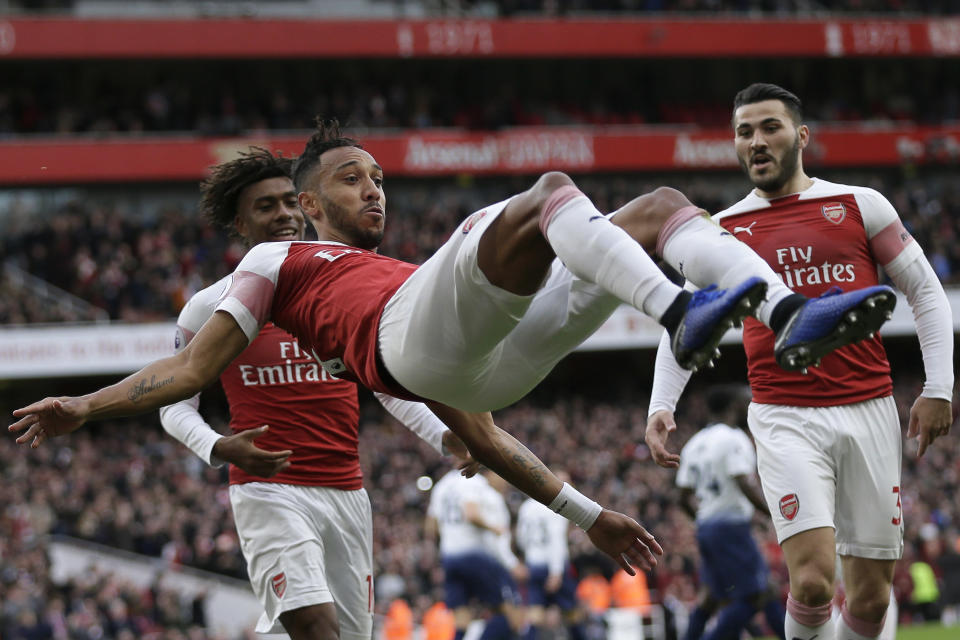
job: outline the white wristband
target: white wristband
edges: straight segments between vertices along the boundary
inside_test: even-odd
[[[603,509],[601,505],[582,494],[566,482],[549,506],[550,509],[566,518],[582,529],[587,530],[591,527],[599,516]]]

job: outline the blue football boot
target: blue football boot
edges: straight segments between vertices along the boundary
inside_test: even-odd
[[[741,325],[743,318],[753,313],[766,294],[767,285],[760,277],[752,277],[736,286],[722,290],[713,285],[694,292],[681,321],[671,337],[671,345],[674,356],[681,367],[695,371],[703,365],[712,365],[714,358],[719,356],[718,343],[729,328]]]
[[[896,303],[895,292],[888,286],[878,285],[843,293],[839,287],[833,287],[819,297],[808,300],[792,314],[784,327],[777,334],[774,347],[775,358],[780,367],[789,371],[799,370],[806,374],[807,367],[818,365],[821,358],[836,349],[872,336],[891,316]]]

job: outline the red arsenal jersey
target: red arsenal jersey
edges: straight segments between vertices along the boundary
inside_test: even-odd
[[[232,285],[217,309],[231,314],[252,341],[267,320],[297,336],[301,349],[313,356],[330,375],[361,383],[372,390],[410,399],[418,399],[410,393],[383,380],[377,364],[377,335],[381,313],[392,295],[418,267],[365,250],[333,242],[274,242],[257,245],[242,260],[235,273]]]
[[[253,476],[232,465],[229,470],[231,484],[251,482],[269,482],[328,487],[350,490],[362,488],[362,475],[358,455],[358,430],[359,414],[356,384],[328,375],[291,335],[268,322],[250,345],[225,369],[220,378],[229,403],[231,416],[230,427],[235,433],[269,424],[269,430],[254,441],[258,447],[270,451],[293,450],[287,470],[269,478]],[[229,276],[195,294],[183,309],[178,319],[177,351],[182,349],[211,316],[220,300],[232,284],[233,276]]]
[[[235,432],[270,424],[270,429],[256,440],[257,446],[270,451],[293,450],[290,468],[270,478],[253,476],[231,464],[229,471],[231,484],[251,482],[271,482],[331,487],[348,490],[362,488],[362,475],[358,455],[358,431],[359,413],[356,384],[328,375],[311,356],[301,350],[294,337],[272,324],[266,324],[252,343],[220,376],[229,403],[231,416],[230,428]]]
[[[758,253],[792,290],[815,298],[836,285],[846,291],[878,284],[879,267],[893,273],[916,257],[921,250],[904,228],[894,209],[883,196],[871,189],[815,180],[813,185],[801,193],[768,200],[751,194],[732,207],[713,216],[719,224]],[[776,364],[773,353],[774,333],[752,317],[744,322],[744,343],[748,361],[748,374],[755,402],[799,406],[826,406],[853,403],[892,394],[892,385],[888,361],[879,336],[842,348],[823,358],[821,367],[811,367],[807,375],[783,370]]]

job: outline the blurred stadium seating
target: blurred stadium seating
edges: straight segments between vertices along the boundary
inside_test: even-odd
[[[662,183],[680,187],[699,205],[714,211],[738,199],[746,188],[730,149],[729,110],[734,92],[754,80],[778,81],[804,96],[815,133],[807,165],[818,176],[874,186],[890,198],[945,283],[960,284],[960,190],[955,179],[960,153],[960,26],[957,0],[862,0],[855,2],[768,0],[605,0],[403,0],[244,2],[26,0],[0,2],[0,314],[2,325],[60,330],[75,323],[168,321],[193,293],[234,268],[243,248],[195,216],[196,184],[209,166],[254,143],[296,155],[317,112],[346,121],[386,168],[389,222],[384,254],[422,262],[468,212],[515,192],[548,167],[569,171],[604,211]],[[3,640],[79,638],[230,639],[247,636],[245,631],[214,628],[205,598],[155,584],[144,588],[104,569],[64,581],[53,579],[47,536],[87,541],[141,554],[159,571],[190,567],[230,577],[245,576],[220,471],[207,469],[147,418],[97,426],[37,451],[18,451],[8,438],[0,442],[0,475],[8,489],[0,498],[0,636]],[[653,353],[648,349],[575,354],[530,399],[497,415],[498,422],[603,503],[637,516],[666,544],[669,556],[649,579],[655,597],[675,619],[695,597],[697,560],[691,525],[677,506],[672,474],[653,465],[642,442]],[[438,596],[439,572],[435,549],[420,529],[428,496],[415,488],[416,477],[443,473],[443,464],[406,431],[365,402],[361,435],[362,462],[375,513],[375,551],[380,615],[394,596],[408,599],[417,621]],[[939,560],[960,530],[960,447],[955,433],[918,462],[907,447],[903,480],[908,559]],[[0,408],[8,412],[26,397],[92,390],[103,378],[16,380],[0,381]],[[923,376],[914,337],[889,339],[901,416],[906,416]],[[712,381],[743,377],[743,355],[728,346],[723,368],[696,381],[680,416],[679,446],[699,426],[705,413],[697,392]],[[612,570],[577,532],[571,544],[578,565]],[[901,570],[895,584],[907,624],[923,614],[910,608],[910,578]],[[786,577],[771,528],[760,526],[779,587]],[[222,402],[212,398],[209,409],[225,423]]]

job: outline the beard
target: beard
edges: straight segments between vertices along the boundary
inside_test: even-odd
[[[744,158],[738,157],[739,164],[744,172],[757,189],[764,192],[774,192],[778,191],[795,176],[799,165],[800,138],[798,133],[792,146],[781,158],[771,158],[779,166],[779,170],[767,175],[755,178],[751,174],[750,167]]]
[[[364,228],[359,225],[356,216],[352,216],[348,209],[321,195],[321,200],[324,212],[331,226],[348,239],[347,245],[372,251],[378,248],[383,238],[384,232],[384,227]]]

